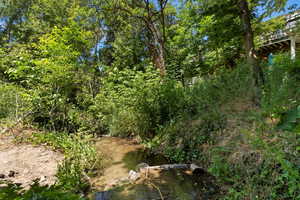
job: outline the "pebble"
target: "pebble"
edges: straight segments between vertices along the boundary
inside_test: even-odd
[[[46,176],[41,176],[39,180],[39,182],[43,182],[46,181]]]
[[[128,179],[132,181],[135,181],[140,178],[140,174],[132,170],[130,170]]]
[[[14,177],[16,173],[15,172],[15,171],[10,170],[8,174],[8,177]]]

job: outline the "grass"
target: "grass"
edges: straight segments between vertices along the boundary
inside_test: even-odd
[[[219,133],[215,144],[207,146],[205,151],[202,152],[204,157],[206,157],[206,163],[208,171],[214,175],[219,181],[220,185],[226,186],[228,189],[224,199],[236,200],[245,199],[257,200],[300,199],[300,176],[298,163],[300,155],[297,146],[299,147],[299,134],[292,132],[287,132],[274,129],[274,127],[265,123],[259,115],[260,111],[259,108],[256,112],[256,116],[250,113],[241,113],[231,117],[231,122],[228,128]]]

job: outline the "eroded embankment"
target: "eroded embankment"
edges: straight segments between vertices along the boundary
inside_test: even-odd
[[[52,151],[42,146],[36,147],[32,145],[26,144],[18,144],[14,143],[12,137],[4,136],[0,136],[0,174],[1,180],[7,180],[22,185],[22,187],[27,188],[32,184],[34,180],[38,180],[41,185],[51,185],[55,183],[56,179],[55,175],[57,171],[58,164],[63,160],[63,156],[61,153]]]

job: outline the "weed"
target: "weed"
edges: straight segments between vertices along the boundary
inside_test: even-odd
[[[23,190],[23,188],[15,184],[5,182],[2,183],[8,186],[2,187],[0,189],[0,199],[7,200],[59,200],[84,200],[84,198],[83,198],[78,195],[68,191],[64,190],[64,188],[56,186],[40,186],[37,181],[32,185],[31,186],[29,190]],[[2,184],[1,181],[0,184]]]

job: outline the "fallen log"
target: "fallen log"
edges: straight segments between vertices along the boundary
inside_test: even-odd
[[[145,169],[155,169],[153,170],[158,169],[162,170],[177,169],[189,169],[190,167],[190,165],[188,164],[163,164],[165,165],[151,166],[145,167]],[[143,169],[142,167],[141,169]]]
[[[195,164],[167,164],[155,166],[150,166],[145,163],[142,163],[137,166],[137,171],[144,172],[144,171],[153,170],[162,170],[179,169],[186,169],[190,170],[194,173],[195,172],[205,172],[205,170],[197,165]]]

